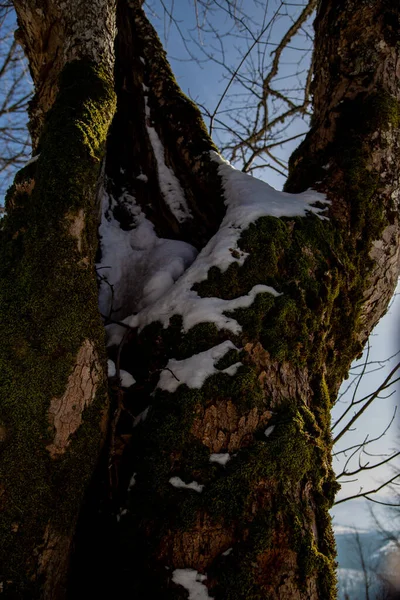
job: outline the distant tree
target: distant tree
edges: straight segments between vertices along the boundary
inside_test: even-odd
[[[391,494],[385,507],[383,516],[378,517],[377,513],[373,510],[370,511],[376,528],[379,531],[382,541],[385,545],[385,552],[375,571],[381,583],[381,592],[382,600],[398,600],[400,596],[400,495],[399,484],[396,483],[391,486]],[[399,466],[393,468],[393,471],[399,473]],[[377,600],[381,600],[380,596]]]

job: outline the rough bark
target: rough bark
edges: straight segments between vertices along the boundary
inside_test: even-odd
[[[287,190],[299,191],[312,187],[326,193],[331,201],[329,218],[261,219],[242,234],[241,249],[250,255],[242,267],[233,264],[226,272],[210,271],[208,281],[196,286],[200,295],[227,299],[244,295],[257,283],[267,283],[284,294],[275,301],[259,296],[253,306],[235,314],[244,332],[236,337],[205,323],[183,333],[179,313],[166,329],[153,325],[126,338],[120,364],[134,374],[137,384],[124,398],[125,407],[135,415],[150,404],[147,420],[135,429],[120,471],[121,488],[128,486],[129,476],[135,471],[135,484],[125,501],[117,494],[117,502],[126,507],[114,543],[123,549],[116,560],[120,567],[119,592],[177,598],[186,596],[171,574],[177,569],[192,568],[206,575],[210,596],[216,599],[327,599],[335,597],[334,544],[328,512],[337,490],[330,464],[330,409],[340,384],[373,327],[385,311],[399,272],[399,233],[396,191],[398,187],[398,47],[392,34],[400,12],[393,3],[321,3],[316,20],[315,114],[311,133],[294,156]],[[244,364],[233,378],[220,373],[210,377],[199,391],[180,385],[174,394],[159,391],[152,395],[160,373],[171,356],[179,361],[228,339],[244,350],[230,355],[220,370],[239,360]],[[162,73],[163,55],[149,53],[159,43],[143,19],[128,12],[124,18],[140,38],[144,26],[146,34],[145,84],[148,90],[151,121],[168,150],[168,157],[186,192],[185,163],[178,166],[175,157],[180,145],[166,135],[171,121],[158,110],[160,99],[152,64]],[[174,489],[169,482],[175,476],[204,485],[203,492]],[[230,452],[233,456],[224,468],[208,461],[212,452]],[[120,422],[119,435],[126,440],[132,431],[128,420]],[[162,89],[162,103],[174,102],[174,89]],[[264,428],[274,425],[273,433],[265,440]],[[376,52],[365,57],[363,48],[374,47]],[[185,239],[184,227],[173,233]],[[140,190],[133,193],[142,206]],[[146,211],[157,225],[157,217]]]
[[[395,28],[399,26],[399,8],[395,2],[321,2],[316,22],[315,118],[311,132],[293,158],[288,187],[291,191],[315,187],[329,195],[329,219],[263,217],[241,234],[240,250],[249,254],[244,264],[234,263],[224,273],[214,267],[196,290],[200,296],[229,299],[246,295],[258,283],[275,287],[282,295],[259,294],[249,308],[234,311],[243,331],[235,335],[204,322],[184,332],[179,310],[165,329],[159,322],[125,335],[123,347],[110,352],[137,380],[128,393],[115,389],[110,470],[114,475],[111,510],[128,510],[105,524],[110,534],[98,548],[87,546],[98,566],[93,572],[81,565],[88,582],[69,589],[72,599],[93,591],[93,576],[102,570],[99,589],[118,597],[186,598],[187,593],[172,574],[178,569],[191,568],[208,577],[203,582],[214,600],[327,600],[335,598],[335,549],[328,511],[337,488],[331,467],[330,409],[341,381],[370,331],[384,311],[398,273],[398,216],[399,72]],[[59,94],[44,129],[33,113],[33,130],[42,131],[40,159],[21,174],[8,198],[8,217],[1,235],[7,262],[0,290],[10,304],[1,338],[9,340],[2,366],[4,397],[10,398],[1,414],[1,464],[12,465],[3,479],[1,523],[7,550],[3,583],[28,596],[63,597],[55,560],[61,554],[66,558],[78,506],[97,455],[103,406],[91,393],[103,376],[95,370],[104,357],[91,268],[94,246],[92,213],[101,148],[113,113],[106,60],[105,75],[89,69],[97,93],[85,83],[88,70],[72,62],[58,83]],[[214,149],[195,106],[178,90],[158,40],[137,2],[119,2],[116,77],[118,108],[108,139],[105,192],[120,200],[114,212],[124,228],[132,227],[125,191],[133,195],[161,236],[192,241],[200,250],[218,228],[223,212],[222,184],[209,152]],[[229,352],[199,390],[179,385],[174,393],[154,389],[169,358],[184,359],[230,339],[239,350]],[[182,222],[168,210],[158,178],[157,159],[146,124],[154,129],[165,146],[165,162],[178,177],[193,217]],[[61,167],[54,157],[64,156],[59,144],[55,150],[49,139],[76,120],[84,134]],[[33,72],[41,72],[34,38],[24,20],[26,4],[16,2]],[[54,273],[67,263],[62,279],[44,277],[39,266],[54,252]],[[204,485],[202,493],[174,488],[169,481],[175,476]],[[210,462],[210,453],[231,452],[231,460],[224,466]],[[53,83],[47,88],[43,71],[43,107],[53,104]],[[68,39],[64,23],[82,16],[77,2],[77,13],[66,16],[56,40]],[[72,394],[83,411],[83,428],[72,415]],[[72,86],[74,103],[70,112],[58,111]],[[148,417],[132,430],[132,417],[149,405]],[[42,43],[52,26],[50,16],[36,34]],[[60,506],[68,507],[68,526],[59,530]],[[24,464],[24,476],[13,480],[14,463]],[[239,360],[242,364],[233,376],[221,372]],[[65,163],[75,185],[64,188]],[[43,290],[49,290],[50,308],[42,308]],[[29,473],[33,493],[24,498]],[[36,574],[43,572],[47,583],[43,590]],[[81,210],[91,225],[82,230]],[[136,177],[148,173],[148,188]],[[57,244],[39,243],[41,239],[57,239]],[[96,434],[88,457],[88,438]],[[126,493],[133,472],[136,484]],[[22,424],[24,414],[29,415],[27,430]],[[91,372],[91,385],[87,388],[86,372]],[[81,370],[83,386],[76,385]],[[57,510],[48,510],[56,498]]]
[[[36,159],[19,172],[6,198],[7,215],[1,223],[0,241],[1,249],[0,317],[1,329],[0,421],[3,434],[0,446],[1,531],[0,582],[3,597],[28,598],[64,598],[71,544],[80,507],[104,440],[108,417],[108,404],[104,373],[104,333],[97,307],[97,287],[94,266],[97,238],[96,190],[108,131],[115,107],[112,72],[114,60],[115,6],[112,1],[93,2],[88,9],[86,2],[15,2],[20,28],[19,34],[29,58],[36,91],[31,110],[31,129]]]
[[[59,0],[15,0],[13,3],[17,12],[19,29],[15,33],[15,37],[22,46],[29,61],[29,67],[35,87],[35,96],[30,108],[30,120],[29,127],[32,138],[33,154],[36,153],[44,120],[57,95],[59,76],[66,63],[85,58],[102,67],[105,74],[112,80],[114,65],[114,44],[116,20],[115,16],[116,0],[94,0],[89,3],[79,0],[66,2]]]
[[[186,240],[198,248],[202,248],[218,227],[224,213],[220,182],[216,164],[211,161],[209,152],[217,149],[208,134],[197,107],[180,89],[166,59],[166,54],[159,40],[140,7],[141,2],[119,2],[117,15],[118,33],[116,48],[116,83],[118,99],[117,113],[110,134],[106,172],[109,179],[108,191],[118,198],[122,190],[128,190],[154,224],[160,237]],[[179,222],[167,205],[160,186],[156,158],[146,125],[154,128],[165,150],[165,164],[174,172],[181,184],[192,218]],[[119,218],[128,228],[130,223],[129,211],[120,206]],[[149,180],[145,183],[137,178],[141,174],[147,174]]]
[[[314,109],[311,132],[292,156],[290,174],[286,189],[293,192],[309,186],[327,193],[332,202],[331,212],[346,242],[352,247],[351,260],[355,266],[355,276],[365,276],[367,283],[362,281],[357,300],[361,305],[359,338],[363,343],[386,309],[397,282],[399,271],[399,148],[400,91],[399,87],[400,69],[398,44],[399,12],[397,3],[389,0],[365,2],[333,3],[325,1],[320,3],[315,26],[315,72],[313,85]],[[349,276],[348,294],[357,285],[354,277]]]

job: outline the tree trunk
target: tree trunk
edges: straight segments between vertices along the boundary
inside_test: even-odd
[[[313,128],[292,159],[288,191],[299,192],[310,187],[328,195],[329,208],[322,195],[277,196],[266,186],[222,163],[194,105],[179,91],[157,37],[136,0],[118,2],[115,76],[116,116],[110,75],[113,33],[113,3],[99,0],[92,11],[60,3],[41,20],[28,10],[26,1],[14,1],[37,90],[30,123],[39,159],[21,171],[7,198],[7,219],[2,228],[1,339],[8,341],[2,349],[1,468],[2,587],[10,596],[62,598],[72,532],[85,490],[97,460],[107,414],[103,375],[103,335],[97,309],[94,271],[96,192],[102,197],[101,252],[101,310],[109,325],[110,356],[116,363],[116,377],[111,382],[112,415],[109,425],[109,462],[111,506],[119,518],[107,523],[110,535],[100,549],[86,545],[107,572],[97,573],[101,588],[116,597],[186,598],[190,587],[217,600],[328,600],[335,597],[335,549],[328,511],[337,488],[331,466],[330,410],[341,382],[388,303],[399,272],[398,180],[399,126],[399,50],[396,40],[400,9],[395,2],[320,2],[316,25]],[[144,273],[150,264],[147,242],[152,222],[165,255],[188,260],[158,299]],[[129,239],[135,268],[122,262],[109,242],[110,230],[121,242]],[[137,380],[129,388],[119,383],[123,368]],[[99,166],[107,133],[107,156],[100,186]],[[46,69],[41,67],[47,48],[58,58]],[[251,203],[259,193],[267,199],[262,208]],[[70,597],[86,594],[72,583]],[[113,259],[121,274],[108,268]],[[91,572],[86,589],[93,593]]]
[[[108,403],[105,376],[104,330],[98,312],[94,260],[97,244],[96,188],[107,135],[115,107],[113,85],[115,6],[111,0],[99,0],[84,8],[81,2],[48,2],[46,8],[43,4],[16,0],[20,29],[19,34],[29,59],[36,90],[32,104],[30,125],[37,159],[20,171],[6,198],[7,214],[1,229],[1,257],[0,312],[1,334],[0,482],[1,591],[5,597],[26,598],[63,598],[72,537],[82,500],[96,464],[108,421]]]

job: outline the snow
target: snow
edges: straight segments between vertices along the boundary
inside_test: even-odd
[[[264,434],[267,438],[268,437],[271,435],[275,428],[275,425],[271,425],[265,429]]]
[[[119,372],[120,382],[122,387],[128,388],[135,384],[135,380],[130,373],[126,371],[121,369]],[[108,377],[111,378],[116,376],[116,367],[114,362],[110,359],[107,361]]]
[[[136,179],[142,181],[146,183],[148,182],[148,176],[142,173],[136,177]]]
[[[203,492],[204,485],[202,485],[195,481],[190,482],[192,483],[187,484],[180,478],[176,476],[169,479],[169,483],[176,488],[189,489],[193,490],[199,493]]]
[[[180,315],[183,321],[182,330],[186,332],[199,323],[212,323],[219,329],[224,329],[239,335],[241,327],[235,318],[225,316],[227,312],[250,306],[258,294],[267,293],[276,297],[281,294],[271,286],[257,285],[245,295],[231,300],[223,300],[219,298],[201,298],[193,289],[194,285],[206,280],[211,267],[217,267],[223,272],[233,263],[243,264],[247,255],[237,245],[243,232],[251,223],[264,216],[283,217],[305,216],[311,212],[322,219],[326,218],[322,213],[329,203],[324,195],[312,190],[297,194],[278,192],[266,183],[235,169],[214,151],[211,158],[219,164],[218,169],[222,179],[227,210],[219,229],[197,256],[194,248],[187,243],[157,238],[153,226],[135,204],[133,198],[126,193],[122,199],[130,208],[135,220],[135,228],[127,232],[121,230],[109,211],[105,210],[100,230],[103,256],[100,267],[100,276],[105,276],[113,287],[113,294],[109,285],[102,283],[100,293],[100,309],[103,314],[109,314],[113,295],[113,304],[117,309],[113,315],[114,320],[121,320],[130,327],[142,330],[146,325],[158,321],[166,328],[172,316]],[[108,345],[119,344],[125,332],[125,328],[115,324],[107,326]],[[164,151],[155,131],[148,126],[160,162]],[[171,189],[175,189],[178,199],[179,193],[171,182]],[[318,202],[323,208],[312,205]],[[148,117],[150,112],[146,105]],[[123,310],[118,310],[122,304]]]
[[[172,169],[165,164],[165,154],[163,145],[154,127],[146,123],[146,127],[153,150],[157,166],[158,178],[161,192],[167,204],[177,221],[181,223],[192,217],[191,213],[188,207],[184,192],[178,179],[175,175]],[[150,120],[150,110],[147,103],[147,96],[145,96],[146,117]]]
[[[129,482],[128,488],[128,492],[135,486],[136,482],[136,477],[137,473],[135,471],[132,476]]]
[[[126,508],[124,509],[121,508],[119,513],[116,516],[117,523],[118,522],[120,522],[121,518],[122,517],[127,515],[128,514],[128,510]]]
[[[137,314],[127,318],[122,321],[132,328],[138,327],[140,331],[147,325],[155,321],[160,321],[164,327],[168,327],[170,318],[176,314],[181,315],[183,322],[182,331],[186,332],[196,325],[202,323],[214,323],[217,328],[231,331],[235,334],[239,334],[242,329],[236,319],[225,314],[238,308],[247,308],[253,303],[256,296],[261,293],[268,293],[276,297],[282,295],[271,287],[259,284],[253,287],[248,294],[232,300],[225,300],[213,297],[202,298],[194,291],[190,289],[192,285],[192,276],[195,272],[189,268],[179,280],[160,299]],[[108,345],[119,344],[122,339],[125,330],[119,324],[106,327],[109,335]]]
[[[218,171],[222,179],[225,196],[229,204],[230,220],[234,215],[234,220],[242,225],[243,229],[247,228],[250,223],[263,216],[284,217],[304,217],[309,211],[321,217],[321,213],[326,209],[329,202],[325,195],[310,189],[299,194],[291,194],[275,190],[269,184],[250,175],[234,168],[217,153],[212,150],[211,155],[213,160],[219,164]],[[311,206],[317,202],[324,204],[323,208]]]
[[[206,576],[199,573],[193,569],[185,568],[187,569],[175,569],[172,574],[172,581],[177,584],[185,588],[189,593],[189,600],[213,600],[208,593],[208,589],[202,582],[206,580]]]
[[[211,267],[216,266],[223,272],[234,262],[242,265],[247,255],[239,249],[238,243],[242,233],[251,223],[264,216],[283,217],[305,216],[311,212],[322,218],[326,218],[321,214],[329,202],[324,195],[312,190],[308,190],[300,194],[290,194],[277,191],[267,184],[235,169],[214,152],[211,157],[219,164],[219,170],[223,183],[227,211],[219,229],[194,260],[192,248],[192,262],[185,271],[172,282],[169,271],[165,276],[168,281],[163,289],[164,267],[159,268],[152,280],[155,294],[151,295],[151,285],[147,288],[149,293],[144,303],[137,302],[136,314],[126,318],[124,322],[131,327],[140,329],[155,321],[160,321],[164,327],[168,327],[170,318],[174,315],[181,315],[183,320],[183,332],[187,331],[197,324],[204,322],[213,323],[220,329],[228,329],[237,335],[242,329],[235,319],[226,317],[225,312],[250,306],[258,293],[268,293],[279,297],[279,292],[268,286],[256,285],[247,295],[231,300],[224,300],[217,298],[202,298],[192,289],[195,284],[206,280]],[[122,327],[116,325],[108,327],[109,345],[117,344],[121,341],[124,331]],[[184,248],[176,248],[175,253],[180,255]],[[322,204],[323,208],[312,206],[317,202]],[[151,225],[147,222],[147,229]],[[165,245],[167,240],[162,240]]]
[[[222,371],[220,371],[231,376],[234,376],[236,373],[238,368],[244,364],[240,362],[237,362],[226,368]]]
[[[150,407],[149,405],[146,409],[145,409],[137,416],[136,417],[133,423],[133,427],[135,427],[140,423],[145,421],[147,417]]]
[[[135,384],[136,382],[132,375],[128,372],[124,370],[120,370],[120,378],[121,386],[127,388],[128,388]]]
[[[134,198],[125,192],[119,201],[131,212],[134,225],[133,229],[126,231],[121,229],[118,222],[113,215],[112,210],[117,204],[114,198],[104,193],[101,224],[99,228],[102,258],[96,269],[100,278],[99,304],[100,312],[106,316],[110,316],[115,320],[119,320],[152,304],[168,290],[194,260],[198,251],[186,242],[158,238],[151,223],[136,204]],[[121,328],[121,339],[125,331]]]
[[[230,349],[239,350],[229,339],[216,346],[206,351],[194,355],[186,359],[182,360],[170,359],[166,367],[161,373],[157,387],[165,391],[173,392],[177,389],[179,385],[184,384],[191,388],[197,389],[201,388],[206,378],[216,373],[226,373],[230,375],[234,375],[237,369],[242,363],[238,362],[223,370],[219,370],[215,367],[215,363],[218,362]]]
[[[108,373],[108,377],[110,378],[115,377],[116,373],[116,367],[114,361],[113,362],[110,358],[107,362]]]
[[[231,458],[229,453],[214,453],[210,455],[209,461],[213,463],[217,463],[223,466],[225,466],[230,459]]]

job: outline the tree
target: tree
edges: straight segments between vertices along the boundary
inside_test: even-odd
[[[371,509],[374,526],[372,530],[359,532],[354,528],[352,534],[344,534],[344,538],[347,542],[347,555],[345,561],[346,566],[343,570],[343,574],[339,582],[339,588],[343,597],[351,599],[395,600],[399,595],[399,533],[398,527],[399,507],[399,495],[395,485],[392,484],[390,501],[380,512],[379,516]],[[351,576],[354,567],[358,567],[358,577]]]
[[[6,597],[63,598],[74,532],[84,497],[93,515],[93,500],[105,486],[111,498],[100,505],[107,541],[95,555],[92,530],[82,524],[78,547],[91,549],[96,566],[111,574],[107,583],[116,597],[135,592],[138,597],[180,598],[196,593],[215,598],[335,598],[334,544],[328,512],[337,489],[331,466],[330,408],[353,357],[357,356],[392,295],[399,271],[398,185],[399,119],[398,47],[399,7],[395,1],[320,2],[315,23],[312,129],[291,159],[286,191],[301,195],[286,197],[221,162],[195,105],[182,94],[173,77],[159,41],[136,0],[46,3],[14,0],[22,40],[37,93],[29,108],[34,160],[19,172],[7,198],[7,215],[1,229],[1,455],[1,587]],[[102,201],[100,276],[102,314],[108,325],[110,355],[116,366],[109,395],[106,390],[106,359],[103,324],[97,308],[95,266],[98,201]],[[106,516],[125,503],[128,509],[116,528]],[[121,247],[134,262],[129,266],[115,249]],[[167,261],[161,271],[147,269],[162,259]],[[136,382],[127,387],[126,370]]]
[[[392,501],[385,506],[383,514],[379,515],[371,509],[371,513],[376,529],[379,533],[382,541],[385,545],[383,550],[381,559],[375,570],[376,574],[379,579],[383,598],[387,597],[390,600],[394,600],[398,597],[400,590],[399,570],[400,550],[400,531],[399,527],[400,511],[400,497],[398,483],[394,483],[391,487]],[[393,469],[399,471],[399,467]]]

